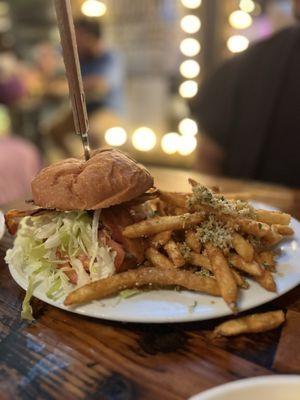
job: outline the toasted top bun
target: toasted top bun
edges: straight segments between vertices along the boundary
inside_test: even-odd
[[[88,161],[72,158],[66,159],[55,163],[41,170],[32,182],[32,191],[34,203],[39,206],[45,208],[64,210],[93,210],[101,208],[105,208],[131,200],[142,194],[151,187],[153,186],[153,179],[147,169],[133,160],[123,153],[114,149],[96,150]]]

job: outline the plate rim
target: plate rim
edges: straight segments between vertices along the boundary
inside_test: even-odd
[[[254,384],[260,386],[269,383],[269,381],[273,382],[274,380],[279,381],[284,381],[288,384],[295,383],[299,383],[300,387],[300,374],[290,374],[292,375],[284,374],[273,374],[271,375],[259,376],[241,379],[224,383],[211,388],[191,396],[188,400],[211,400],[211,396],[217,395],[225,392],[223,390],[229,391],[232,389],[239,389],[240,387],[247,388],[253,386]]]
[[[0,212],[0,240],[4,237],[5,231],[5,219],[4,214],[1,209]]]

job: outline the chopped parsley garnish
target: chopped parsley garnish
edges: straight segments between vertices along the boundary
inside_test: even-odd
[[[200,225],[197,229],[196,233],[198,238],[203,244],[210,243],[226,252],[232,247],[232,240],[233,228],[228,225],[223,223],[219,221],[212,215],[210,215],[207,220],[200,224]]]
[[[213,277],[213,273],[205,268],[201,268],[201,269],[195,272],[196,275],[209,277]]]
[[[193,193],[189,198],[187,203],[188,207],[192,209],[198,205],[205,205],[210,207],[225,214],[235,216],[254,217],[255,213],[253,207],[247,202],[239,200],[228,200],[222,195],[217,194],[208,188],[202,185],[198,184],[192,188]]]
[[[191,250],[187,244],[188,243],[184,242],[179,244],[179,249],[183,257],[186,261],[189,261]]]
[[[247,239],[248,239],[249,243],[256,249],[261,247],[261,243],[259,239],[259,238],[256,237],[252,235],[249,235]]]

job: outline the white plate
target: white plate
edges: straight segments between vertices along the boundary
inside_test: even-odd
[[[221,298],[213,297],[208,295],[185,291],[178,292],[169,290],[160,290],[144,292],[133,297],[121,301],[119,296],[75,307],[64,306],[63,299],[56,301],[52,301],[45,296],[42,285],[35,290],[34,296],[56,307],[76,313],[97,318],[117,321],[147,323],[182,322],[211,319],[233,314]],[[249,289],[240,291],[240,297],[238,301],[238,307],[241,312],[269,302],[297,286],[300,282],[300,223],[292,218],[292,226],[295,232],[294,238],[281,243],[282,254],[278,259],[278,272],[275,276],[278,292],[274,293],[267,291],[251,280]],[[27,289],[27,279],[25,274],[10,266],[10,273],[14,279],[23,289]],[[256,203],[255,206],[259,208],[274,209],[268,206]]]
[[[300,375],[271,375],[273,376],[268,376],[244,379],[218,386],[194,396],[188,400],[253,400],[257,399],[284,400],[299,400],[300,396]]]
[[[5,221],[4,216],[1,210],[0,211],[0,240],[1,240],[4,234],[5,230]]]

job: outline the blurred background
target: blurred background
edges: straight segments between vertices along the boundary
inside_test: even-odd
[[[201,92],[202,81],[224,60],[244,51],[254,42],[266,38],[282,28],[294,24],[291,0],[252,1],[246,0],[72,0],[74,18],[78,23],[77,32],[82,60],[82,67],[87,93],[93,146],[114,146],[130,153],[138,160],[147,164],[190,169],[194,164],[197,148],[201,147],[201,131],[191,113],[191,103]],[[66,82],[53,3],[51,0],[0,0],[0,141],[12,137],[17,141],[25,139],[30,151],[38,155],[34,168],[70,155],[82,155],[80,140],[74,135]],[[91,75],[99,68],[102,82],[94,82]],[[95,49],[101,51],[101,57],[93,61],[91,55]]]

